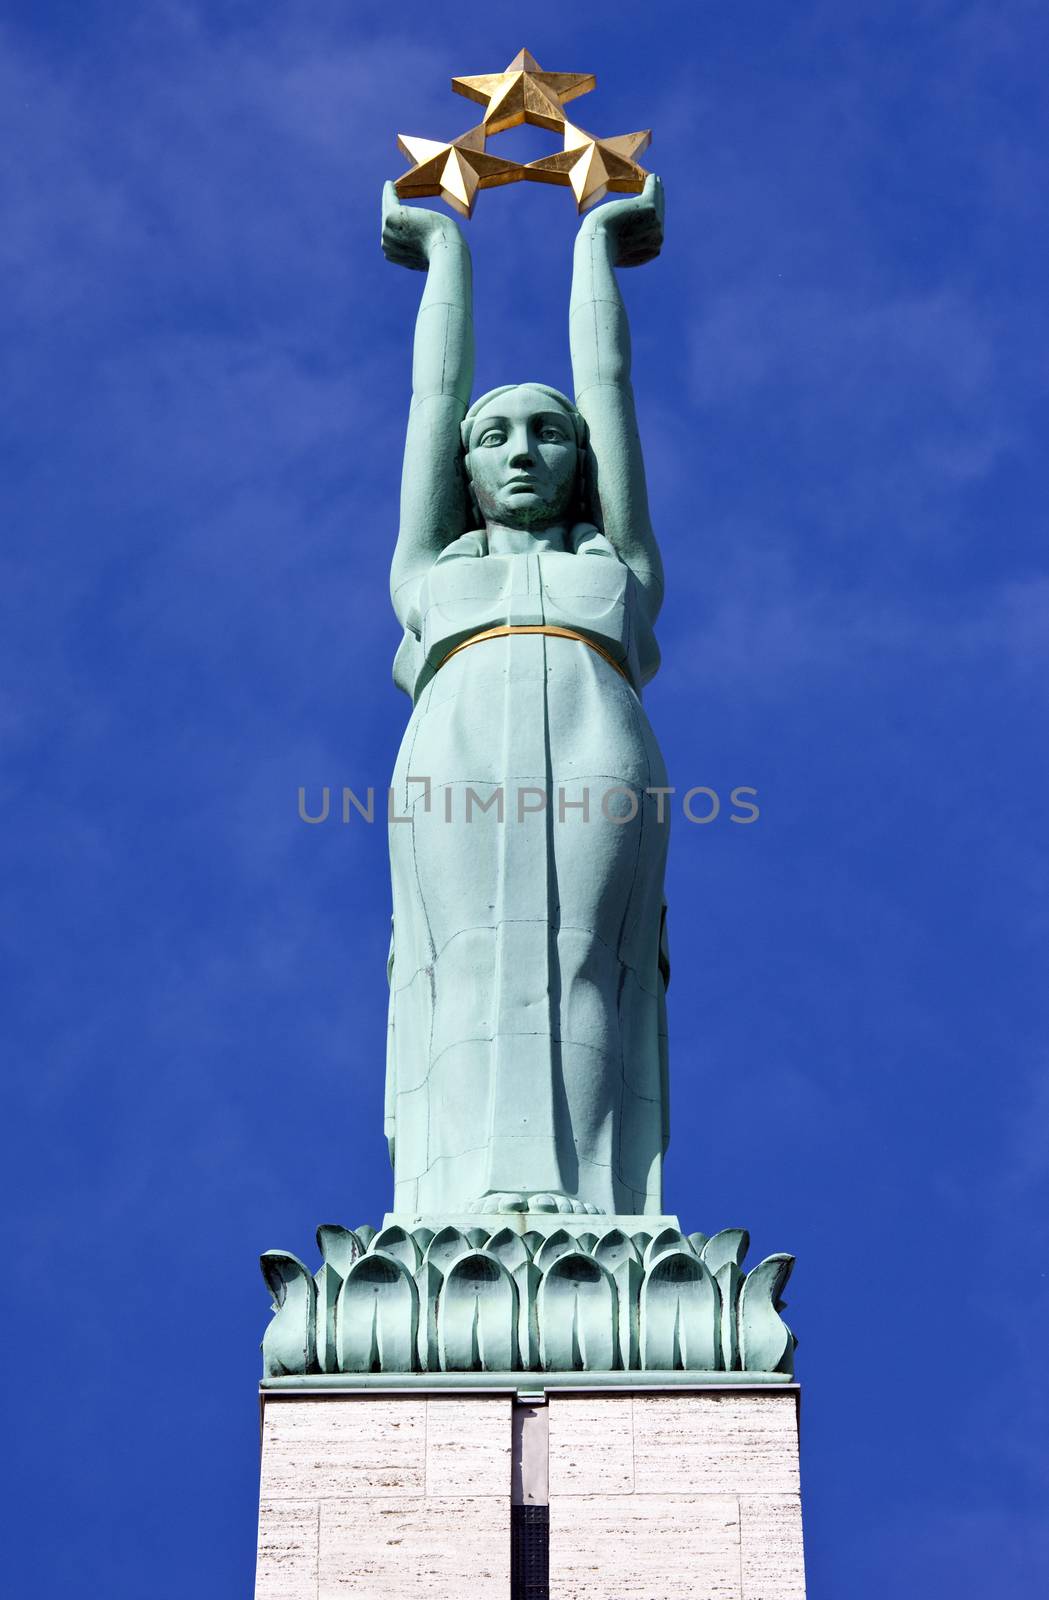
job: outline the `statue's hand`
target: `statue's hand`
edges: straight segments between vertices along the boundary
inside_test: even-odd
[[[398,199],[394,184],[387,181],[383,191],[381,244],[388,260],[415,270],[427,271],[433,246],[443,238],[462,238],[456,224],[449,216],[427,209],[402,205]]]
[[[606,234],[613,245],[615,266],[630,267],[643,264],[659,255],[663,240],[664,194],[662,183],[654,173],[647,177],[642,194],[600,205],[588,215],[582,229]]]

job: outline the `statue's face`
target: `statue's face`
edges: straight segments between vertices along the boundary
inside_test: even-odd
[[[474,420],[467,465],[477,503],[486,524],[539,530],[561,523],[572,501],[577,468],[577,446],[571,418],[541,390],[525,385],[495,397]]]

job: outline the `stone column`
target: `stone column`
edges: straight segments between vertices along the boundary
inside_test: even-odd
[[[511,1399],[509,1395],[379,1397],[334,1391],[330,1396],[264,1397],[256,1600],[315,1600],[353,1596],[355,1600],[413,1600],[425,1596],[475,1600],[507,1600],[510,1590]]]
[[[555,1392],[549,1398],[550,1594],[561,1600],[802,1600],[805,1594],[799,1475],[796,1392],[717,1392],[711,1391],[587,1395]]]
[[[536,1600],[544,1591],[511,1579],[512,1524],[517,1529],[519,1575],[523,1536],[531,1541],[533,1583],[535,1539],[549,1525],[549,1595],[555,1600],[804,1600],[796,1388],[573,1386],[575,1376],[546,1374],[534,1388],[463,1395],[422,1390],[377,1395],[348,1387],[317,1392],[265,1389],[257,1600]]]

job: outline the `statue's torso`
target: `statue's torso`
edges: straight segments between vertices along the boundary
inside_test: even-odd
[[[660,658],[637,580],[596,530],[573,553],[550,551],[510,555],[483,554],[478,535],[468,535],[450,545],[424,576],[395,669],[396,680],[416,698],[447,656],[458,645],[491,628],[552,626],[572,630],[594,640],[621,668],[636,691],[655,674]]]
[[[592,529],[577,551],[487,556],[476,537],[455,541],[420,581],[398,680],[417,697],[393,773],[390,845],[395,929],[391,971],[390,1124],[395,1131],[397,1210],[455,1211],[482,1194],[523,1190],[574,1195],[607,1212],[659,1212],[663,1127],[665,1047],[659,952],[667,832],[653,797],[667,788],[666,768],[637,691],[659,661],[636,578]],[[506,627],[563,629],[571,633],[511,632],[480,640],[476,635]]]

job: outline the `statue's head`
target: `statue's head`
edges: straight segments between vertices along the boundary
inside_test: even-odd
[[[527,383],[497,388],[480,397],[467,412],[461,428],[466,474],[474,506],[484,523],[535,531],[583,519],[587,433],[586,422],[567,396],[543,384]]]

